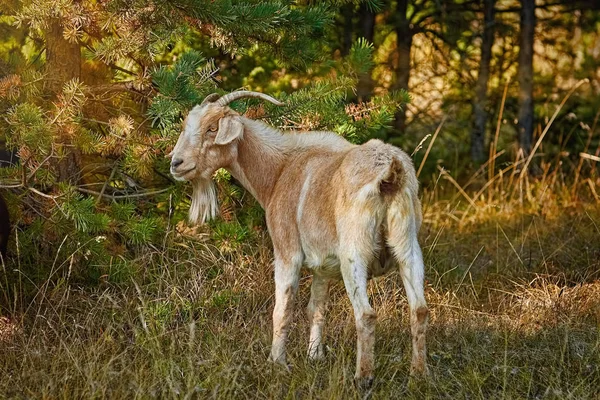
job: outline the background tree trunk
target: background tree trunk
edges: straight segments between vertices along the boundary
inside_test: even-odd
[[[487,92],[490,70],[490,62],[492,54],[492,47],[494,42],[495,24],[495,0],[484,0],[484,29],[482,38],[481,53],[481,59],[477,81],[475,89],[475,97],[473,106],[474,120],[474,124],[471,136],[471,158],[477,163],[482,163],[485,159],[485,135],[487,120],[486,104],[487,98]]]
[[[45,33],[46,45],[46,59],[47,89],[53,98],[60,93],[65,83],[74,78],[80,78],[81,72],[81,55],[80,46],[78,42],[73,43],[65,39],[63,35],[63,29],[59,20],[53,20],[50,24]]]
[[[395,90],[403,89],[408,91],[409,86],[411,54],[411,50],[413,39],[413,31],[410,26],[410,21],[407,17],[408,0],[399,0],[397,5],[396,20],[397,47],[398,55],[398,66],[396,72],[396,79]],[[397,134],[403,134],[406,127],[406,108],[404,107],[396,113],[394,124],[395,129]]]
[[[342,47],[341,52],[343,56],[348,55],[352,45],[353,39],[353,24],[354,4],[347,4],[342,8],[343,26]]]
[[[73,43],[65,39],[63,35],[63,29],[59,20],[55,19],[50,22],[48,29],[45,31],[46,47],[46,64],[47,84],[46,88],[52,98],[56,98],[58,94],[62,91],[64,84],[74,78],[80,78],[81,74],[81,53],[80,46],[78,42]],[[58,155],[59,159],[57,167],[60,181],[76,182],[80,169],[78,163],[78,156],[77,152],[71,145],[70,138],[65,135],[62,139],[63,147],[58,151],[63,153]]]
[[[368,6],[363,3],[360,7],[359,12],[359,35],[365,38],[368,42],[373,43],[374,39],[375,18],[375,14],[370,10]],[[372,95],[373,87],[373,81],[371,75],[371,70],[360,77],[357,87],[357,96],[359,101],[368,101]]]
[[[534,115],[533,90],[533,55],[534,33],[536,20],[535,15],[535,0],[521,0],[520,27],[520,42],[518,73],[519,85],[519,103],[518,126],[518,138],[520,147],[527,155],[531,149],[533,137]]]

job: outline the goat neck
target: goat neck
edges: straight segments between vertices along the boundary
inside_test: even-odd
[[[244,133],[237,146],[237,156],[235,160],[227,169],[257,200],[264,209],[268,206],[276,183],[288,154],[285,135],[261,122],[242,118],[244,125]]]

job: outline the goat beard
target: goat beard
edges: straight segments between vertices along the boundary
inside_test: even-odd
[[[193,190],[191,204],[189,211],[189,222],[191,225],[204,224],[205,222],[214,218],[219,214],[219,210],[216,187],[213,181],[209,179],[196,179],[192,181]]]

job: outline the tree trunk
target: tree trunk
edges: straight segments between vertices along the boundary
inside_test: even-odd
[[[518,138],[520,147],[526,155],[530,152],[533,139],[534,115],[533,90],[533,55],[534,33],[536,20],[535,15],[535,0],[521,0],[522,7],[520,17],[520,42],[518,73],[519,85],[519,103],[518,126]]]
[[[79,43],[74,43],[70,42],[64,38],[62,25],[59,20],[55,19],[49,23],[49,28],[45,31],[46,49],[46,88],[52,98],[56,98],[62,90],[65,83],[74,78],[80,78],[81,72],[81,52]],[[58,171],[58,180],[61,181],[75,182],[80,171],[77,160],[78,159],[77,152],[71,145],[70,138],[65,135],[61,139],[59,159],[57,167]]]
[[[481,59],[475,91],[475,100],[473,105],[474,121],[473,130],[471,136],[471,155],[474,162],[479,163],[485,161],[485,134],[487,119],[486,106],[487,96],[487,92],[490,70],[490,62],[492,54],[492,47],[494,42],[495,20],[495,0],[484,0],[484,29],[482,38],[481,53]]]
[[[374,38],[375,18],[375,14],[364,3],[360,5],[359,14],[359,35],[366,39],[368,42],[373,43]],[[371,74],[371,70],[361,76],[357,85],[357,96],[359,101],[368,101],[372,95],[373,87],[373,82]]]
[[[349,4],[342,7],[343,26],[342,47],[341,52],[343,56],[348,55],[352,45],[353,37],[353,12],[354,4]]]
[[[410,26],[410,21],[407,17],[408,0],[398,0],[396,16],[397,20],[396,28],[397,40],[398,64],[396,72],[395,90],[403,89],[408,91],[409,86],[411,54],[411,50],[413,39],[413,31]],[[395,114],[394,128],[397,134],[403,134],[406,127],[406,108],[404,107]]]
[[[63,29],[59,20],[52,20],[48,28],[45,33],[46,45],[46,60],[47,88],[52,97],[56,97],[57,94],[61,92],[64,84],[74,78],[80,78],[81,70],[81,53],[79,43],[74,43],[70,42],[63,37]]]

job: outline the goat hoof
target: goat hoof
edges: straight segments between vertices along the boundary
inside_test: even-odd
[[[276,360],[271,357],[269,357],[268,360],[270,362],[274,365],[285,370],[286,372],[290,373],[292,369],[292,365],[288,363],[284,360],[278,359]]]
[[[427,366],[428,365],[420,365],[414,366],[413,364],[410,369],[410,377],[413,378],[426,378],[430,376],[429,370]]]
[[[367,392],[371,390],[373,385],[374,379],[373,377],[356,377],[355,379],[355,383],[359,391],[363,392]]]
[[[309,351],[308,356],[311,362],[317,362],[321,361],[325,359],[325,353],[324,349],[321,347],[313,351]]]

